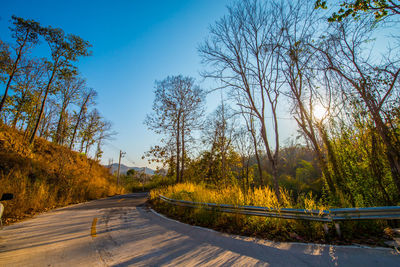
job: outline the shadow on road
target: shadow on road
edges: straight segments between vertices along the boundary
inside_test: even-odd
[[[125,232],[123,236],[113,236],[119,243],[119,250],[126,257],[117,263],[110,258],[111,265],[120,266],[160,266],[164,265],[179,266],[197,266],[201,265],[214,266],[264,266],[268,265],[277,266],[335,266],[339,265],[354,266],[395,266],[400,257],[389,250],[381,250],[328,246],[287,243],[278,243],[245,237],[232,236],[176,222],[159,216],[144,209],[137,209],[138,214],[130,218],[129,223],[131,231]]]
[[[60,210],[79,210],[102,209],[112,208],[129,207],[135,207],[139,205],[143,204],[148,196],[148,192],[141,193],[136,193],[121,195],[114,196],[89,202],[79,204],[68,207],[62,208]]]

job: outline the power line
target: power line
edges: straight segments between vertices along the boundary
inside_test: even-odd
[[[113,144],[109,142],[105,141],[104,144],[112,148],[117,152],[120,153],[120,151],[124,150],[123,149],[118,147]],[[124,152],[125,154],[124,153],[124,158],[132,164],[136,164],[134,160],[133,160],[129,157],[128,157],[126,152]]]

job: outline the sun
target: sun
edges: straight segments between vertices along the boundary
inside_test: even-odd
[[[319,103],[313,106],[313,112],[312,110],[313,116],[317,121],[321,121],[326,118],[328,114],[328,110],[322,105]]]

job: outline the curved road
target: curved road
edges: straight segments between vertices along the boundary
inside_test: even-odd
[[[281,243],[223,234],[206,229],[187,225],[168,219],[153,212],[143,205],[146,199],[144,194],[130,194],[85,203],[59,209],[39,215],[32,219],[3,228],[0,232],[0,266],[162,266],[327,266],[400,266],[400,256],[394,250],[300,244],[290,243]]]

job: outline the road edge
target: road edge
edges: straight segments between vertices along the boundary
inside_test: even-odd
[[[294,245],[307,246],[314,246],[326,248],[327,247],[338,248],[367,249],[385,251],[393,251],[400,255],[399,251],[394,248],[378,247],[374,247],[363,245],[341,245],[321,244],[315,243],[293,242],[280,242],[267,239],[262,239],[255,237],[250,237],[255,240],[260,241],[267,241],[277,245],[278,246],[282,244]],[[225,235],[236,239],[240,238],[241,239],[249,238],[248,236],[244,236],[225,233],[217,231],[213,229],[208,228],[199,226],[191,225],[168,217],[158,212],[151,208],[150,207],[151,212],[152,212],[158,216],[167,220],[182,224],[207,231]]]

